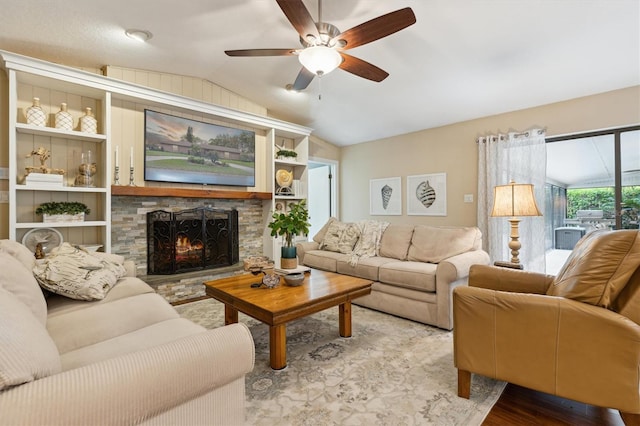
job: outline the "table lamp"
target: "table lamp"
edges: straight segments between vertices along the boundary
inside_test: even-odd
[[[512,180],[509,184],[496,186],[494,189],[494,202],[491,217],[509,217],[510,227],[510,241],[508,245],[511,251],[511,262],[495,262],[495,265],[522,269],[519,258],[519,252],[521,245],[519,238],[519,216],[543,216],[538,208],[535,199],[532,184],[517,184]]]

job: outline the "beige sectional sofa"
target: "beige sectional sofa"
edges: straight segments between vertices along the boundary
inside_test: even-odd
[[[103,299],[93,301],[79,300],[55,294],[45,297],[32,272],[35,260],[30,251],[18,243],[2,239],[0,243],[0,401],[0,425],[35,424],[39,425],[158,424],[244,424],[245,375],[254,368],[254,343],[246,326],[238,324],[208,330],[179,316],[176,310],[139,278],[120,276]],[[118,262],[117,257],[107,254],[97,262]]]
[[[365,278],[374,281],[371,294],[353,301],[353,303],[448,330],[452,330],[452,292],[455,287],[467,284],[470,265],[476,264],[489,264],[489,256],[482,248],[482,235],[477,227],[440,227],[391,224],[385,227],[374,221],[366,221],[356,224],[344,224],[332,218],[309,242],[297,243],[298,256],[301,264],[314,268]],[[365,231],[370,224],[379,230],[378,236]],[[375,248],[371,247],[371,242],[360,244],[365,237],[375,241]],[[357,256],[364,252],[365,256]]]

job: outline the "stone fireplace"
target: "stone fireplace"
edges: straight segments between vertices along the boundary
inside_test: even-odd
[[[147,275],[167,275],[234,265],[239,261],[238,240],[238,210],[224,210],[201,207],[199,208],[175,211],[158,210],[147,212]]]
[[[259,256],[263,254],[263,236],[264,230],[263,203],[262,199],[204,198],[188,197],[154,196],[111,195],[112,227],[111,252],[125,257],[125,259],[134,261],[137,275],[152,286],[160,294],[172,303],[205,296],[203,281],[243,273],[241,260],[250,256]],[[148,275],[147,230],[147,213],[157,210],[172,211],[206,208],[225,211],[232,210],[237,211],[238,237],[238,262],[234,265],[210,269],[205,269],[169,275]]]

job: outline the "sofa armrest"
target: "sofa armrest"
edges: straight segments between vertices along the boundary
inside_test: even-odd
[[[22,424],[73,425],[102,424],[136,424],[209,392],[244,376],[253,369],[255,356],[253,339],[245,324],[234,324],[190,336],[162,345],[60,373],[9,389],[0,394],[0,425]]]
[[[438,263],[436,271],[436,294],[438,310],[437,315],[437,326],[444,329],[451,330],[453,326],[452,317],[452,292],[454,288],[460,285],[466,285],[468,280],[469,270],[473,264],[488,264],[490,260],[488,253],[482,250],[473,250],[454,256],[448,258]]]
[[[469,286],[504,291],[526,293],[545,294],[552,282],[555,276],[545,274],[514,269],[485,265],[473,265],[470,270],[469,275]]]
[[[304,265],[304,256],[307,251],[316,250],[320,248],[320,244],[314,241],[305,241],[296,243],[296,250],[298,258],[298,262],[302,265]]]
[[[468,277],[471,266],[478,264],[483,265],[489,264],[490,260],[488,253],[483,250],[473,250],[454,256],[448,258],[438,263],[437,274],[441,276],[444,280],[451,282],[455,281],[461,278]]]
[[[459,287],[454,290],[454,364],[458,369],[513,383],[529,388],[595,405],[615,408],[628,412],[636,412],[640,409],[638,368],[640,364],[640,325],[610,310],[564,298],[535,294],[506,292],[472,287]]]

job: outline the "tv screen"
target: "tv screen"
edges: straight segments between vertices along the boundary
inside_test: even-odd
[[[151,181],[201,184],[212,185],[255,186],[255,132],[227,127],[193,120],[145,109],[145,139],[144,180]]]

